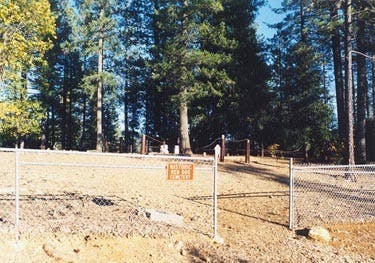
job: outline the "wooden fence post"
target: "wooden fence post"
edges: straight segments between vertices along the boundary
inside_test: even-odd
[[[250,163],[250,141],[248,138],[246,141],[246,148],[245,159],[245,163]]]
[[[264,145],[262,140],[261,147],[261,156],[263,159],[264,155]]]
[[[146,136],[144,133],[142,136],[142,143],[141,154],[144,155],[147,153],[146,146]]]
[[[221,138],[221,145],[220,158],[220,162],[224,162],[225,150],[225,135],[222,135]]]

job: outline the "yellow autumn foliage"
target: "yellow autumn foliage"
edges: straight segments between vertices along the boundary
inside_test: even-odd
[[[44,115],[44,113],[39,103],[35,101],[27,101],[25,100],[23,101],[0,102],[0,134],[5,135],[11,137],[18,138],[22,136],[33,134],[38,134],[41,132],[40,125],[42,119]]]
[[[44,53],[52,47],[52,41],[55,36],[55,16],[51,13],[50,5],[48,0],[2,0],[0,3],[0,80],[6,78],[5,71],[18,71],[22,69],[31,67],[37,62],[42,62]]]

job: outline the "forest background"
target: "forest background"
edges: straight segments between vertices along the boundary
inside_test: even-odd
[[[264,0],[95,0],[18,0],[14,1],[0,0],[0,145],[7,148],[24,142],[26,147],[35,148],[43,147],[70,150],[118,151],[121,137],[125,151],[137,151],[142,133],[172,145],[179,143],[183,154],[200,153],[204,147],[224,134],[231,140],[250,138],[255,152],[268,146],[290,151],[303,149],[313,161],[346,163],[374,161],[375,129],[375,80],[375,0],[284,0],[274,12],[283,18],[281,22],[269,25],[276,33],[270,40],[259,37],[255,20],[260,8],[268,3]]]

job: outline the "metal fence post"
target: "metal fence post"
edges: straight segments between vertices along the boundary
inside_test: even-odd
[[[289,186],[289,227],[292,231],[293,230],[294,224],[294,202],[293,200],[294,196],[294,183],[293,164],[293,158],[290,158],[289,163],[289,177],[290,181]]]
[[[15,154],[15,230],[16,242],[18,242],[20,238],[19,225],[19,217],[20,219],[19,212],[19,175],[19,150],[17,146],[16,145]]]
[[[214,176],[213,195],[213,237],[215,240],[218,236],[217,231],[217,187],[218,167],[217,169],[218,164],[218,160],[220,156],[221,147],[218,145],[217,144],[215,148],[214,163]]]

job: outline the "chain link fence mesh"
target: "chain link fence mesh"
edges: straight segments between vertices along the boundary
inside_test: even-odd
[[[154,156],[119,154],[107,154],[54,151],[24,150],[19,150],[19,231],[21,238],[31,234],[53,233],[108,234],[119,236],[163,236],[168,235],[175,231],[198,231],[208,235],[212,235],[213,210],[214,158],[188,158],[172,156]],[[15,152],[8,152],[0,151],[1,158],[0,189],[1,198],[0,231],[7,232],[15,231]],[[193,180],[185,181],[167,180],[167,173],[166,168],[168,163],[187,164],[194,164]],[[198,196],[210,196],[211,198],[199,202],[195,201]]]
[[[8,151],[2,151],[0,158],[0,234],[4,236],[5,235],[13,235],[15,232],[15,169],[15,156],[14,152]]]
[[[375,217],[375,165],[337,166],[298,165],[292,167],[292,201],[291,208],[293,212],[292,223],[292,228],[334,223],[357,223],[374,221]]]

